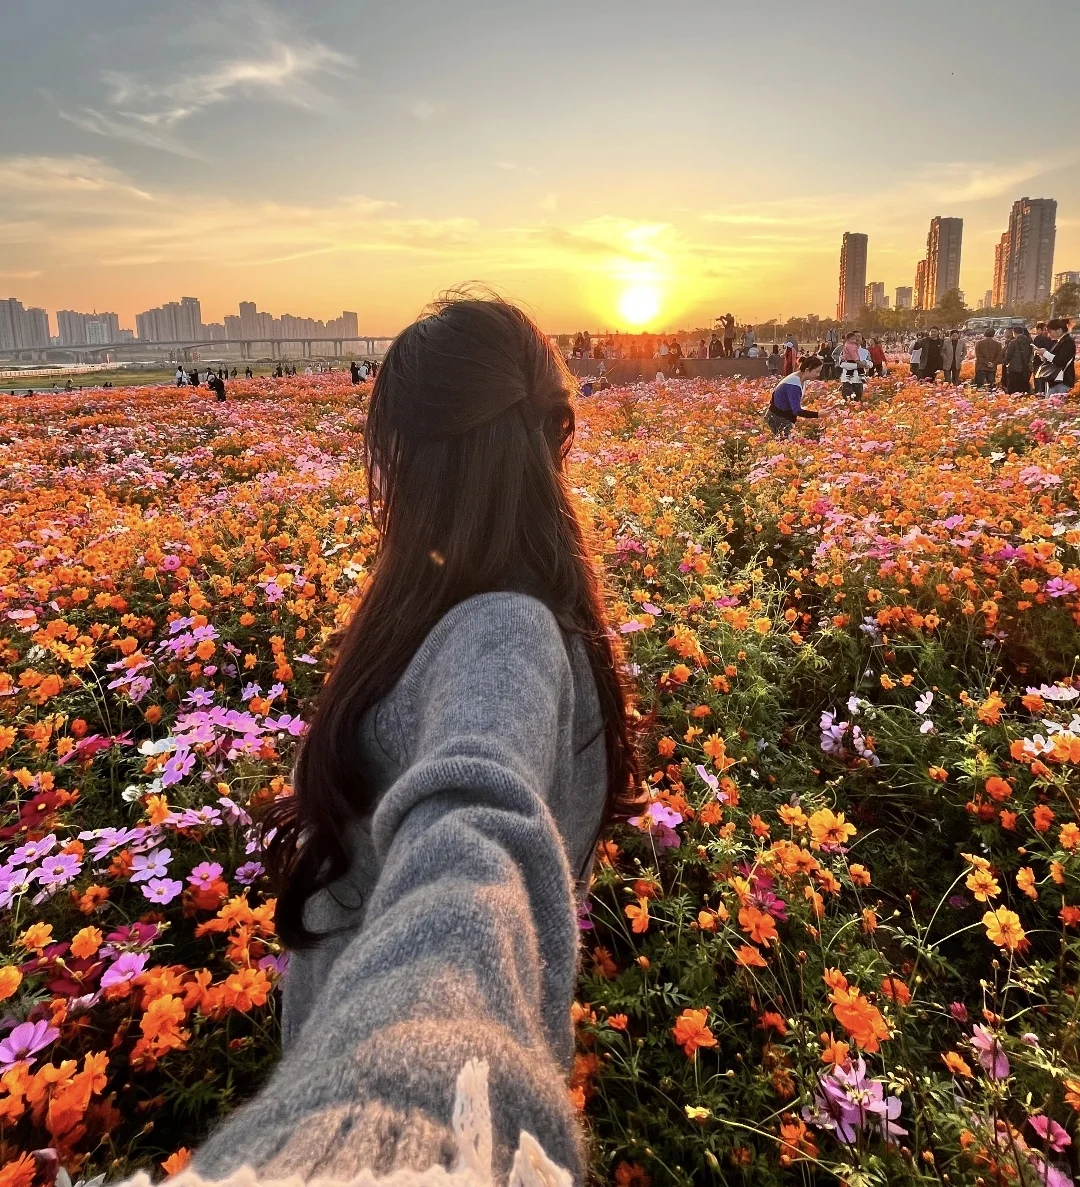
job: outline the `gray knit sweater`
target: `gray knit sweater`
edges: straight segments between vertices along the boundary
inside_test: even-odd
[[[564,1080],[572,1057],[571,1002],[577,962],[576,904],[587,874],[605,797],[606,765],[601,710],[582,640],[565,637],[545,605],[520,593],[475,596],[453,608],[431,631],[393,691],[362,722],[365,760],[382,793],[371,819],[349,830],[355,857],[348,876],[309,902],[309,925],[324,931],[344,927],[313,951],[294,954],[285,987],[285,1056],[261,1093],[226,1122],[197,1153],[193,1168],[208,1178],[222,1178],[246,1163],[269,1176],[348,1177],[348,1171],[451,1166],[456,1152],[450,1126],[456,1078],[471,1057],[489,1063],[495,1174],[503,1182],[522,1129],[535,1136],[552,1159],[581,1178],[579,1134]]]

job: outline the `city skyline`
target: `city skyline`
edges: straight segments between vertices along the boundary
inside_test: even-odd
[[[791,0],[770,5],[768,27],[800,29],[799,51],[814,66],[800,77],[798,102],[776,84],[764,54],[729,52],[762,42],[762,14],[745,6],[674,0],[678,54],[660,54],[644,4],[444,6],[430,0],[360,9],[341,0],[196,0],[139,7],[112,0],[89,6],[56,0],[46,5],[9,5],[0,57],[0,290],[18,295],[27,307],[115,311],[123,325],[180,292],[201,294],[206,320],[216,323],[242,299],[325,319],[355,308],[364,333],[393,333],[444,288],[477,279],[524,303],[546,327],[707,324],[730,308],[744,321],[828,311],[835,305],[836,243],[852,226],[871,235],[873,275],[892,286],[909,285],[936,211],[964,218],[964,289],[973,294],[992,286],[993,247],[1019,194],[1054,194],[1058,201],[1057,256],[1061,269],[1080,266],[1080,150],[1047,129],[1043,88],[1019,96],[984,68],[1016,13],[1001,0],[958,0],[947,8],[915,0],[898,22],[894,7],[873,0],[859,9],[854,35],[868,46],[888,42],[889,54],[875,57],[876,84],[905,102],[850,106],[851,46],[835,33],[852,21],[842,0],[820,0],[812,20]],[[1035,0],[1023,16],[1031,27],[1059,30],[1040,50],[1039,77],[1069,76],[1077,8],[1060,0]],[[859,167],[845,168],[830,148],[849,141],[859,146]],[[777,149],[747,153],[747,140]],[[941,31],[928,46],[924,27]]]

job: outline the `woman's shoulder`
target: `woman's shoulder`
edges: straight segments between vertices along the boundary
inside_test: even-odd
[[[569,662],[565,637],[552,610],[538,598],[518,591],[505,590],[475,594],[455,604],[433,626],[410,662],[399,684],[400,691],[411,695],[422,689],[432,680],[450,676],[460,678],[469,672],[518,669],[523,664],[539,669],[553,678],[567,674]]]

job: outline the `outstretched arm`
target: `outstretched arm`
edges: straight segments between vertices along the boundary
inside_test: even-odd
[[[194,1169],[219,1179],[246,1163],[270,1176],[345,1177],[366,1166],[383,1175],[396,1167],[422,1168],[454,1160],[450,1125],[456,1078],[469,1059],[489,1063],[496,1174],[505,1174],[523,1128],[536,1137],[552,1159],[580,1177],[578,1132],[565,1081],[573,1045],[569,1014],[576,967],[577,933],[570,874],[557,826],[548,808],[555,754],[574,703],[571,670],[561,634],[550,612],[530,598],[494,598],[487,617],[464,617],[448,632],[413,688],[415,728],[409,730],[409,766],[384,796],[372,819],[373,840],[384,864],[361,931],[338,959],[300,1034],[264,1090],[216,1133],[195,1157]]]

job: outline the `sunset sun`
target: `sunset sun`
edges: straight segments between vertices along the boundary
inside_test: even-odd
[[[626,289],[621,295],[618,308],[620,313],[632,326],[643,326],[655,319],[660,309],[660,295],[657,288],[650,284],[634,284]]]

